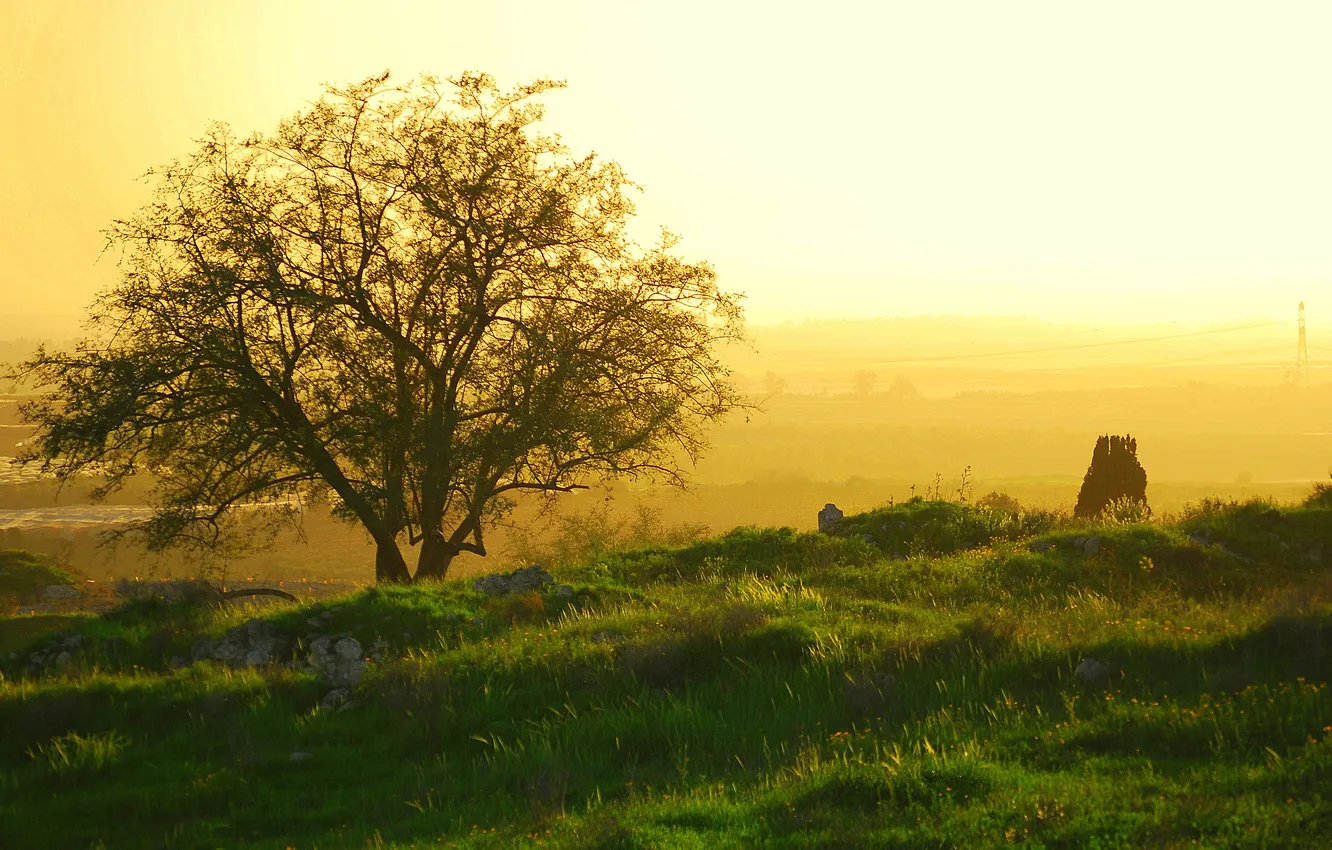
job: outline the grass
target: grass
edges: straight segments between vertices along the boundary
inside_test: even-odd
[[[75,577],[52,565],[42,556],[20,550],[0,550],[0,605],[12,608],[15,604],[29,602],[40,598],[45,587],[53,585],[72,585],[76,583]]]
[[[486,600],[463,583],[367,590],[326,604],[217,610],[147,601],[62,623],[62,633],[88,637],[78,658],[58,674],[30,675],[10,660],[0,694],[0,832],[17,846],[124,847],[969,847],[1312,846],[1332,829],[1332,610],[1332,504],[1320,493],[1302,505],[1210,502],[1150,523],[1075,523],[1058,515],[1007,515],[923,499],[848,518],[833,536],[754,528],[687,544],[608,553],[559,572],[576,596]],[[295,637],[326,610],[322,631],[390,641],[390,658],[370,667],[347,710],[319,709],[323,689],[310,674],[280,667],[235,671],[208,663],[172,670],[167,660],[255,615]],[[1105,664],[1105,678],[1084,684],[1072,672],[1085,657]]]

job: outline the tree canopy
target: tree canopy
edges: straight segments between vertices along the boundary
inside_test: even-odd
[[[270,134],[239,140],[223,125],[212,126],[192,155],[153,172],[154,200],[107,233],[120,255],[121,280],[94,303],[89,337],[69,353],[42,350],[19,369],[52,389],[23,412],[40,430],[33,454],[63,478],[96,470],[107,494],[145,471],[158,479],[156,514],[139,528],[155,548],[186,540],[215,541],[234,515],[258,505],[301,505],[327,495],[338,513],[363,525],[376,544],[378,581],[411,580],[400,544],[421,544],[415,578],[442,578],[458,552],[486,553],[485,532],[522,491],[562,493],[607,476],[649,476],[678,483],[705,445],[704,427],[744,403],[717,357],[717,346],[743,336],[739,298],[719,290],[712,266],[676,257],[672,234],[643,249],[627,236],[633,186],[616,163],[573,154],[555,137],[538,133],[539,95],[563,85],[546,79],[505,92],[483,73],[393,85],[387,74],[335,88]]]

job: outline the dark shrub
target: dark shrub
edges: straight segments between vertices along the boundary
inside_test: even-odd
[[[1036,511],[1010,511],[998,508],[939,500],[929,501],[916,497],[906,502],[878,508],[865,513],[847,516],[838,523],[832,535],[853,540],[867,540],[884,553],[900,558],[916,555],[945,555],[962,550],[987,545],[997,540],[1015,540],[1045,532],[1058,522],[1058,515]]]
[[[675,689],[684,685],[688,670],[688,654],[682,641],[675,639],[663,639],[645,643],[627,644],[620,649],[620,657],[622,665],[637,681],[650,687],[666,690]]]
[[[1010,513],[1019,513],[1022,509],[1020,502],[1009,494],[996,491],[992,491],[978,499],[976,504],[981,507],[985,507]]]
[[[809,647],[813,646],[817,640],[815,632],[806,624],[789,620],[778,620],[758,628],[749,633],[745,640],[746,653],[757,659],[774,658],[780,661],[792,662],[801,660],[805,655]]]
[[[1090,466],[1084,478],[1074,513],[1078,518],[1093,518],[1102,514],[1113,502],[1124,501],[1146,504],[1147,475],[1136,456],[1137,443],[1131,436],[1103,435],[1097,439]]]

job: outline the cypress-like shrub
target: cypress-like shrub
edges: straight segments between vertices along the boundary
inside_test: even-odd
[[[1102,514],[1113,501],[1124,500],[1146,504],[1147,474],[1137,458],[1137,443],[1131,436],[1103,435],[1097,439],[1090,465],[1081,487],[1074,513],[1077,518],[1092,518]]]

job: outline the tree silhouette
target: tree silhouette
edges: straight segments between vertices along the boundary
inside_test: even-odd
[[[1113,501],[1124,500],[1146,504],[1147,475],[1136,456],[1137,444],[1131,436],[1103,435],[1097,439],[1090,465],[1081,487],[1074,513],[1076,517],[1091,518],[1100,515]]]
[[[93,309],[92,336],[70,353],[40,351],[18,371],[53,391],[23,411],[42,434],[30,454],[65,479],[89,471],[104,476],[103,496],[144,471],[159,481],[155,515],[139,529],[154,549],[191,539],[205,546],[223,537],[224,521],[255,509],[331,499],[335,513],[363,525],[376,544],[378,581],[411,581],[399,543],[420,544],[416,578],[442,578],[460,551],[485,555],[484,530],[512,508],[515,494],[567,492],[607,476],[649,476],[676,482],[705,445],[702,426],[743,405],[714,349],[743,335],[737,298],[719,290],[710,264],[677,259],[669,232],[653,249],[641,250],[626,235],[632,187],[616,163],[571,155],[558,139],[531,131],[542,111],[531,99],[561,84],[546,80],[503,92],[483,73],[392,87],[386,74],[328,93],[271,135],[238,140],[221,124],[212,129],[193,155],[157,171],[154,200],[108,233],[122,253],[122,279]]]

